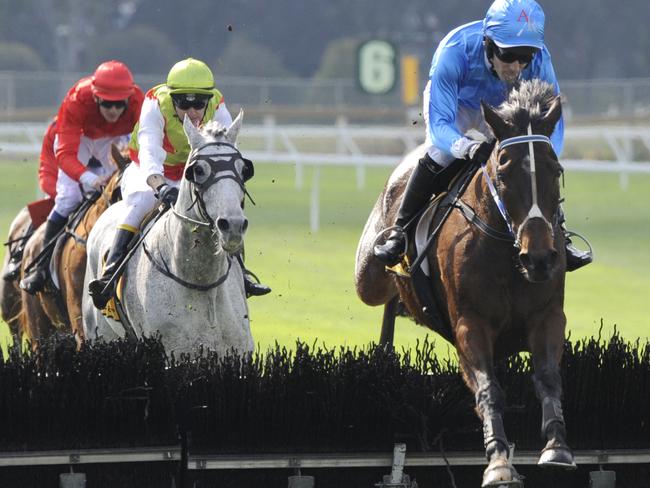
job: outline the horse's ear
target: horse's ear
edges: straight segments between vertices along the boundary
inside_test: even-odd
[[[561,98],[560,94],[554,98],[549,109],[546,113],[541,120],[541,130],[546,134],[550,136],[553,132],[557,123],[560,119],[562,114]]]
[[[116,144],[112,143],[111,146],[111,155],[119,170],[121,171],[131,162],[129,158],[123,155],[118,148]]]
[[[495,109],[481,99],[481,108],[483,116],[486,122],[492,130],[495,136],[499,141],[507,137],[509,128],[508,124],[498,115]]]
[[[191,149],[194,149],[200,146],[203,142],[203,138],[198,130],[191,121],[189,117],[185,114],[183,121],[183,128],[186,135],[189,141]]]
[[[243,109],[240,109],[239,113],[235,119],[228,128],[225,136],[228,141],[233,145],[236,141],[237,137],[242,124],[243,118]]]

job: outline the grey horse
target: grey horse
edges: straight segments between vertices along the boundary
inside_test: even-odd
[[[88,256],[82,305],[85,337],[91,341],[100,337],[110,340],[127,335],[150,336],[159,331],[166,350],[184,353],[196,351],[200,344],[221,354],[233,349],[241,353],[251,352],[254,347],[241,267],[237,264],[237,256],[242,250],[248,222],[243,212],[246,172],[252,170],[251,164],[234,146],[244,117],[242,111],[227,129],[212,121],[201,129],[195,128],[186,117],[183,125],[192,149],[181,181],[177,203],[152,225],[141,244],[135,249],[124,270],[121,304],[130,327],[106,317],[96,308],[87,292],[88,284],[102,273],[101,259],[112,240],[118,217],[124,210],[123,201],[111,206],[98,220],[88,238]]]

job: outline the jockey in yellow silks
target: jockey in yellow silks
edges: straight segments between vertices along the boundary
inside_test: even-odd
[[[101,277],[89,283],[89,292],[98,308],[103,309],[110,297],[109,292],[102,294],[103,290],[127,253],[127,246],[137,232],[144,216],[162,202],[170,206],[176,201],[183,172],[190,150],[190,146],[181,123],[186,115],[196,127],[214,119],[227,128],[233,119],[225,104],[223,95],[215,88],[214,77],[209,67],[200,60],[188,58],[175,64],[168,73],[166,83],[151,88],[146,94],[138,124],[134,128],[129,146],[130,156],[134,163],[128,166],[123,176],[121,188],[126,210],[119,224]],[[263,295],[271,292],[269,287],[252,281],[249,273],[244,268],[246,295]]]

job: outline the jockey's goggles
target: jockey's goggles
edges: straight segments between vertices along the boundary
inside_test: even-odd
[[[201,110],[205,108],[209,101],[212,97],[212,95],[197,94],[193,94],[173,94],[171,95],[174,105],[178,108],[182,110],[188,110],[192,108],[196,110]]]
[[[493,44],[493,52],[500,61],[509,64],[513,63],[517,61],[521,64],[529,64],[532,60],[537,51],[535,48],[526,46],[507,48],[501,48],[495,44]]]
[[[118,109],[122,109],[126,108],[127,104],[127,100],[107,100],[99,99],[98,104],[103,107],[109,109],[114,107]]]

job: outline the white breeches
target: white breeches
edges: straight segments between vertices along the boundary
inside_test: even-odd
[[[125,171],[122,178],[121,187],[122,197],[126,205],[126,212],[118,223],[118,227],[122,226],[126,226],[138,229],[142,220],[146,214],[155,208],[160,203],[155,196],[154,191],[146,182],[146,176],[138,164],[132,162]],[[180,181],[176,181],[165,178],[166,183],[177,188],[180,186]]]
[[[119,143],[123,138],[123,136],[115,137],[107,137],[96,139],[91,139],[82,135],[80,141],[79,149],[77,155],[79,161],[86,166],[92,156],[101,162],[101,166],[94,168],[88,168],[89,171],[99,175],[108,175],[113,173],[117,169],[110,156],[111,143]],[[82,194],[79,182],[71,178],[59,168],[56,186],[56,193],[54,209],[61,216],[66,217],[75,210],[82,200]],[[59,141],[55,139],[54,147],[55,151]],[[84,191],[91,191],[91,188],[84,187]]]

